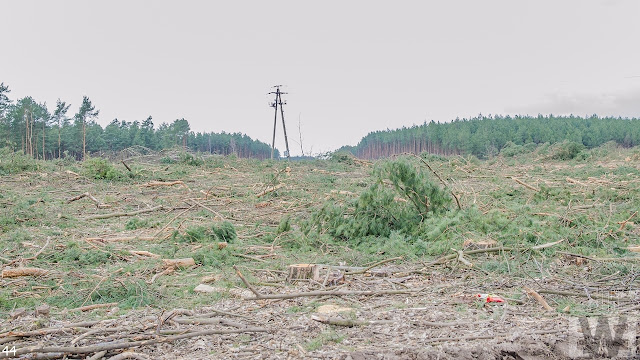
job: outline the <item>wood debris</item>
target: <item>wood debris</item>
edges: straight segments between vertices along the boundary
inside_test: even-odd
[[[183,268],[190,267],[195,265],[195,260],[192,258],[182,258],[180,259],[164,259],[162,260],[165,268]]]
[[[45,275],[49,273],[49,271],[44,269],[31,267],[17,267],[19,268],[2,269],[2,278],[9,278],[27,276],[40,276]]]
[[[256,195],[257,198],[259,198],[265,195],[275,191],[285,186],[283,185],[285,184],[281,183],[266,189]]]

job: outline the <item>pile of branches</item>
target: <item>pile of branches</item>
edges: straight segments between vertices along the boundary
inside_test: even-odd
[[[215,311],[208,313],[196,314],[191,310],[177,309],[158,316],[150,316],[139,319],[132,320],[130,324],[124,324],[122,319],[87,321],[75,323],[60,323],[55,326],[28,331],[8,331],[0,334],[0,347],[8,346],[7,351],[0,354],[0,359],[5,358],[17,357],[31,353],[31,358],[45,359],[68,358],[110,359],[115,360],[128,358],[139,359],[148,359],[146,355],[128,350],[161,343],[171,343],[178,340],[204,336],[231,334],[267,332],[268,329],[238,322],[220,316],[240,316],[222,311]],[[56,346],[43,346],[42,343],[51,342],[54,335]]]

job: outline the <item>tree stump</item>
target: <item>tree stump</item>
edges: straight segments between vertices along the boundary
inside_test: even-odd
[[[320,278],[320,268],[315,264],[294,264],[289,266],[289,272],[287,277],[287,281],[292,283],[298,280],[307,279],[311,279],[317,282]]]

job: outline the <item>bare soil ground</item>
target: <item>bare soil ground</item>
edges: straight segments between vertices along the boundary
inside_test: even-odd
[[[338,359],[556,359],[589,357],[639,356],[640,274],[638,256],[630,249],[639,243],[640,228],[630,218],[639,205],[638,159],[632,151],[617,150],[599,161],[559,162],[539,158],[507,159],[479,162],[459,157],[432,161],[432,166],[460,197],[463,208],[474,208],[481,228],[484,217],[502,216],[509,221],[502,229],[483,232],[460,223],[443,227],[442,236],[432,239],[433,247],[416,256],[393,244],[363,245],[347,241],[323,241],[303,233],[300,224],[325,202],[346,203],[370,184],[372,166],[321,161],[283,163],[214,158],[200,166],[161,163],[144,157],[129,160],[136,178],[112,182],[90,178],[81,164],[43,165],[41,169],[0,177],[1,232],[0,327],[0,358],[185,359],[278,359],[301,358]],[[305,263],[326,265],[315,280],[287,281],[288,265]],[[201,231],[224,221],[232,223],[238,236],[227,244],[202,236]],[[169,268],[162,259],[195,258],[195,266]],[[258,294],[292,298],[262,299],[247,288],[231,265],[235,265]],[[613,336],[595,330],[597,319],[609,318]],[[495,294],[507,300],[503,303],[487,303],[477,294]],[[580,319],[588,318],[594,338],[585,338]],[[33,268],[45,271],[10,277],[11,270]],[[616,324],[624,321],[629,326],[616,337]],[[546,311],[536,294],[545,299],[549,307]],[[487,246],[504,248],[500,251],[485,251]],[[580,241],[588,233],[589,245]],[[370,264],[391,260],[369,269]],[[462,260],[452,250],[462,250]],[[476,243],[493,240],[488,246]]]

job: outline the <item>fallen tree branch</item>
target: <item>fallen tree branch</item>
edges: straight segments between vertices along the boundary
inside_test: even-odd
[[[12,343],[18,341],[16,340],[20,340],[20,337],[13,336],[9,336],[9,337],[0,338],[0,345],[8,343]]]
[[[11,331],[0,333],[0,339],[11,337],[26,337],[44,335],[51,333],[54,333],[71,329],[82,329],[93,326],[101,322],[102,321],[83,321],[85,322],[72,323],[60,328],[46,328],[30,331],[21,332]]]
[[[587,185],[575,179],[568,177],[567,176],[566,181],[569,183],[580,185],[586,187]]]
[[[529,296],[531,296],[548,311],[553,311],[553,309],[539,293],[534,290],[530,288],[525,286],[523,289]]]
[[[212,312],[202,314],[199,316],[205,317],[217,315],[225,315],[235,317],[245,318],[249,318],[249,316],[238,314],[233,313],[215,309],[210,309]]]
[[[266,260],[259,258],[248,255],[242,254],[231,254],[234,256],[240,257],[256,261],[262,262],[266,262]]]
[[[494,248],[479,249],[467,251],[464,251],[463,254],[468,255],[482,253],[492,252],[511,251],[515,250],[514,248],[506,247],[492,247]],[[456,258],[460,255],[457,253],[456,254],[452,254],[441,257],[425,265],[425,267],[428,267],[439,264],[443,263]],[[414,271],[414,273],[423,273],[420,271]]]
[[[455,337],[447,337],[431,338],[423,340],[426,343],[440,342],[459,341],[477,340],[488,339],[492,339],[502,337],[507,337],[512,334],[497,334],[495,335],[474,335]],[[566,330],[558,330],[554,329],[552,330],[546,330],[536,331],[527,334],[523,334],[523,336],[528,335],[538,335],[553,334],[562,333]]]
[[[541,192],[540,191],[539,189],[524,182],[518,179],[519,178],[512,177],[513,180],[519,184],[527,188],[537,192]]]
[[[168,222],[159,230],[153,235],[153,238],[155,238],[160,234],[174,221],[179,217],[187,212],[196,206],[195,204],[193,205],[192,205],[188,208],[184,210],[178,214],[174,217]]]
[[[98,352],[92,356],[86,359],[87,360],[99,360],[103,358],[107,353],[107,351],[103,351],[105,350]]]
[[[143,360],[147,360],[149,359],[148,355],[136,353],[130,351],[126,351],[119,354],[109,358],[108,360],[121,360],[128,359]]]
[[[621,222],[619,222],[617,223],[621,225],[620,226],[619,231],[622,231],[629,221],[633,219],[638,213],[638,211],[636,211],[627,219]]]
[[[457,260],[469,267],[473,267],[473,263],[470,262],[464,258],[464,252],[461,250],[457,250],[453,248],[451,250],[455,252],[458,256],[457,255]]]
[[[627,298],[612,297],[604,295],[594,294],[581,293],[565,291],[553,290],[547,290],[543,289],[538,291],[538,293],[552,294],[556,295],[569,296],[583,297],[590,298],[601,299],[615,301],[633,301],[633,299]]]
[[[145,213],[156,211],[162,209],[163,209],[163,205],[158,205],[158,206],[150,208],[143,209],[131,212],[119,212],[107,214],[100,214],[87,217],[85,220],[90,220],[105,219],[114,217],[133,216],[140,214]]]
[[[140,186],[147,187],[170,186],[176,185],[180,185],[185,188],[189,190],[190,190],[186,184],[182,181],[180,180],[176,180],[178,181],[170,181],[166,182],[162,181],[152,181],[146,184]]]
[[[128,237],[114,237],[110,238],[96,237],[87,238],[84,240],[89,241],[95,241],[114,242],[122,242],[135,240],[150,241],[155,239],[154,237],[136,236],[130,236]]]
[[[257,194],[256,195],[257,198],[259,198],[267,194],[275,191],[283,187],[284,185],[283,183],[279,183],[281,184],[276,185],[261,192]]]
[[[50,242],[51,238],[49,237],[48,236],[46,242],[43,246],[35,255],[29,258],[26,258],[22,260],[24,261],[29,261],[37,259],[38,256],[46,249]]]
[[[346,319],[334,317],[325,317],[318,315],[312,315],[311,319],[320,323],[338,326],[352,327],[356,326],[379,325],[383,325],[395,323],[395,321],[391,320],[362,320]]]
[[[566,239],[562,239],[557,241],[538,245],[531,247],[532,250],[537,250],[546,248],[551,247],[558,244],[563,242]]]
[[[261,295],[260,297],[248,298],[244,300],[278,299],[289,299],[301,297],[330,296],[343,296],[350,295],[373,296],[377,296],[393,294],[400,294],[415,293],[423,290],[422,289],[416,290],[372,290],[358,291],[338,290],[318,291],[304,292],[285,294],[275,294]]]
[[[18,331],[11,331],[0,334],[0,338],[18,338],[35,336],[39,336],[58,333],[62,332],[83,331],[88,331],[87,327],[71,326],[65,326],[67,327],[55,328],[48,328],[37,330],[20,332]]]
[[[74,312],[79,311],[84,312],[100,308],[111,307],[117,306],[119,304],[116,302],[112,303],[110,303],[94,304],[80,307],[68,310],[71,312]]]
[[[70,342],[72,345],[75,344],[81,340],[86,338],[92,335],[99,334],[117,332],[124,332],[132,329],[129,327],[117,327],[115,328],[105,328],[95,329],[87,331],[73,339]]]
[[[163,271],[154,275],[150,281],[150,283],[154,283],[160,276],[167,275],[174,272],[175,270],[175,268],[173,267],[169,267]]]
[[[640,305],[636,305],[628,308],[622,309],[621,308],[620,313],[623,313],[632,311],[636,310],[640,310]]]
[[[640,261],[640,256],[637,256],[633,257],[623,257],[615,258],[617,257],[603,258],[593,258],[593,260],[598,261],[616,261],[627,262]]]
[[[97,208],[105,208],[110,207],[110,205],[104,204],[101,202],[96,198],[86,191],[85,193],[79,195],[74,197],[67,200],[67,203],[71,203],[71,202],[79,200],[85,197],[89,198],[91,200],[95,203]]]
[[[561,251],[556,251],[557,254],[561,254],[574,257],[583,258],[588,260],[597,261],[599,261],[596,259],[588,256],[577,254]]]
[[[256,295],[256,299],[260,299],[264,296],[258,292],[246,279],[239,270],[236,265],[233,265],[233,268],[242,281],[249,290]]]
[[[142,257],[160,258],[162,256],[157,254],[156,254],[146,251],[144,251],[130,250],[130,253],[137,256]]]
[[[132,169],[127,165],[129,164],[126,164],[124,160],[121,160],[121,162],[129,172],[132,172]]]
[[[373,268],[392,261],[401,260],[404,258],[400,257],[396,257],[394,258],[387,259],[385,260],[379,261],[363,269],[350,272],[345,272],[344,275],[353,275],[365,273]]]
[[[145,346],[160,343],[168,343],[183,339],[192,338],[202,336],[232,334],[250,332],[268,332],[267,328],[248,327],[240,329],[216,330],[207,330],[194,332],[190,332],[178,335],[158,338],[149,340],[116,342],[104,343],[80,347],[70,346],[63,346],[59,347],[55,346],[41,347],[37,346],[18,348],[15,354],[0,354],[0,359],[8,358],[26,354],[39,353],[55,353],[78,354],[84,354],[137,347]]]
[[[202,204],[196,200],[194,199],[189,199],[189,200],[194,202],[197,205],[209,211],[215,215],[215,216],[220,218],[221,220],[225,220],[225,219],[221,214],[214,210]]]

